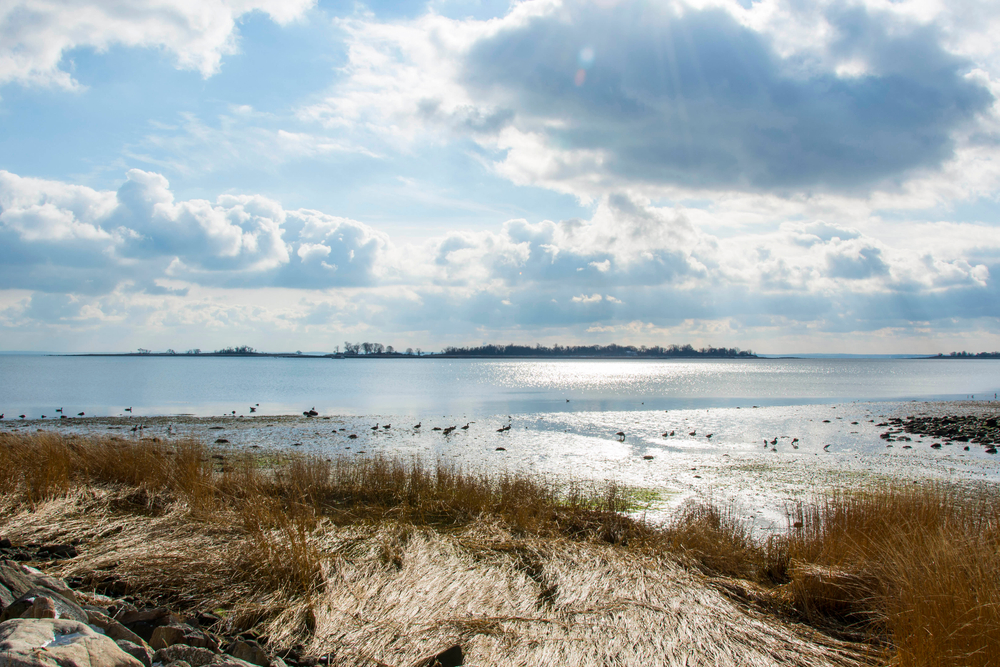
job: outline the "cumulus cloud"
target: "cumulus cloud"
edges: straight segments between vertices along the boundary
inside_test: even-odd
[[[995,99],[988,78],[973,76],[985,55],[955,52],[948,21],[878,5],[838,2],[809,5],[781,1],[757,3],[745,11],[737,3],[700,7],[677,1],[660,3],[530,0],[517,4],[503,19],[459,21],[429,14],[407,24],[386,25],[355,19],[344,23],[352,37],[348,80],[327,100],[304,111],[304,115],[333,125],[372,124],[399,138],[416,140],[427,127],[470,136],[493,154],[495,170],[517,183],[541,185],[587,198],[628,187],[785,193],[800,190],[866,193],[943,167],[969,139],[982,118],[991,114]],[[782,33],[792,22],[797,37],[818,33],[812,38],[793,42]]]
[[[223,56],[238,51],[236,23],[243,14],[261,10],[277,23],[287,23],[300,17],[315,4],[315,0],[202,0],[198,2],[134,0],[126,3],[103,0],[69,1],[63,0],[13,0],[0,5],[0,85],[11,82],[72,88],[78,85],[63,60],[66,54],[76,48],[91,48],[101,52],[115,45],[164,49],[172,54],[180,68],[197,70],[206,78],[219,70]]]
[[[279,331],[420,331],[441,336],[570,331],[653,337],[672,331],[697,331],[692,322],[714,323],[726,330],[874,331],[889,328],[908,330],[970,318],[996,317],[989,309],[1000,297],[993,275],[1000,263],[1000,236],[964,233],[957,240],[952,224],[926,225],[903,244],[879,238],[863,228],[818,220],[789,221],[765,231],[745,230],[718,237],[693,222],[689,210],[621,191],[601,198],[590,218],[553,221],[510,220],[491,231],[455,231],[414,244],[397,245],[383,232],[357,221],[312,209],[289,210],[261,195],[223,195],[214,200],[177,200],[163,175],[131,169],[117,191],[107,192],[0,172],[0,294],[22,294],[0,314],[0,326],[16,330],[46,324],[74,329],[140,320],[156,326],[227,328],[261,320]]]

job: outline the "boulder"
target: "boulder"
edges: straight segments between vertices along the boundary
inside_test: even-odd
[[[56,619],[14,619],[0,623],[0,667],[143,667],[141,663],[124,651],[111,639],[96,632],[85,624],[76,621]]]
[[[177,644],[182,644],[194,647],[205,648],[215,652],[219,650],[218,642],[208,634],[187,624],[178,623],[160,626],[154,629],[149,643],[154,650],[168,647]]]
[[[114,641],[120,648],[143,664],[146,667],[151,667],[153,653],[149,646],[144,641],[139,644],[123,639],[119,639]]]
[[[268,667],[270,662],[269,655],[260,647],[258,643],[252,640],[235,640],[226,648],[226,653],[234,657],[255,665],[262,667]]]
[[[138,611],[127,611],[117,616],[117,620],[148,642],[151,642],[153,633],[157,627],[181,622],[180,618],[164,608]]]
[[[0,612],[15,601],[16,597],[6,586],[0,583]]]
[[[88,615],[79,605],[55,591],[45,588],[32,588],[4,609],[0,616],[0,622],[16,618],[31,617],[33,607],[37,599],[42,598],[50,600],[56,614],[55,618],[66,619],[84,623],[88,621]]]
[[[20,597],[34,588],[43,588],[48,589],[75,603],[77,595],[60,579],[49,576],[34,568],[14,561],[4,560],[0,562],[0,583],[16,596]]]
[[[177,661],[182,660],[186,662],[192,667],[202,667],[211,663],[218,655],[207,649],[188,646],[187,645],[177,644],[156,651],[153,655],[153,662],[163,663],[165,665]]]
[[[137,645],[144,646],[149,649],[145,641],[136,634],[117,621],[102,613],[92,611],[88,611],[88,624],[98,628],[115,641],[127,641]],[[148,653],[152,654],[151,648]]]

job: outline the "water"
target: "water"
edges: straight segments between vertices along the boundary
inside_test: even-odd
[[[259,415],[298,414],[312,407],[325,414],[465,415],[476,416],[554,412],[600,412],[815,404],[854,401],[947,400],[1000,393],[1000,360],[830,359],[682,360],[582,360],[351,359],[95,357],[17,356],[0,356],[0,414],[52,417],[59,406],[69,414],[95,416],[121,415],[130,406],[136,415],[197,415],[248,414],[251,405]]]
[[[224,447],[296,448],[323,458],[381,455],[409,457],[489,472],[524,471],[557,480],[614,481],[651,491],[647,517],[665,517],[692,495],[736,502],[746,519],[761,531],[782,527],[788,506],[816,491],[884,479],[941,479],[976,483],[1000,481],[1000,460],[976,446],[967,451],[957,442],[932,450],[933,438],[914,438],[908,450],[879,439],[880,423],[893,416],[994,410],[1000,408],[1000,360],[832,359],[682,360],[522,360],[201,358],[0,356],[0,410],[5,430],[55,429],[68,433],[100,433],[128,439],[193,437],[211,443],[224,438]],[[447,435],[431,429],[468,425]],[[321,417],[305,418],[301,411],[315,407]],[[53,420],[57,406],[70,418]]]

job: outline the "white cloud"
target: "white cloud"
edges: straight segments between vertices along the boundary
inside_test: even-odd
[[[315,4],[315,0],[200,0],[196,2],[181,0],[131,0],[124,2],[109,0],[11,0],[0,5],[0,85],[11,82],[72,88],[78,85],[63,60],[68,51],[78,48],[91,48],[100,52],[117,45],[147,48],[161,48],[171,53],[180,68],[197,70],[206,78],[219,70],[223,56],[238,52],[236,20],[252,11],[265,11],[276,23],[283,24],[298,19]]]

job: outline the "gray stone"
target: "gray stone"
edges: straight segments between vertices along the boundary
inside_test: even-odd
[[[225,652],[234,657],[261,667],[268,667],[270,661],[268,655],[259,645],[256,641],[235,640],[229,646]]]
[[[73,601],[54,591],[46,588],[32,588],[4,609],[0,617],[0,621],[5,621],[14,618],[22,618],[31,610],[36,598],[47,598],[53,602],[58,618],[72,620],[84,623],[88,621],[88,614]]]
[[[164,666],[166,667],[193,667],[189,663],[183,660],[176,660]]]
[[[218,642],[206,633],[187,624],[170,624],[155,628],[153,632],[149,643],[154,650],[168,647],[177,644],[184,644],[190,646],[209,649],[214,652],[219,650]]]
[[[182,660],[190,664],[191,667],[202,667],[211,663],[217,656],[215,653],[207,649],[193,647],[181,644],[177,644],[156,651],[153,656],[153,662],[160,662],[166,664],[176,661]]]
[[[226,654],[221,654],[216,656],[214,660],[210,663],[210,667],[256,667],[256,666],[248,662]]]
[[[2,560],[0,564],[0,582],[16,596],[20,597],[34,588],[44,588],[55,592],[75,603],[77,599],[75,593],[60,579],[46,575],[35,568],[10,560]]]
[[[114,641],[120,648],[143,664],[146,667],[151,667],[153,653],[149,646],[144,642],[139,644],[123,639],[118,639]]]
[[[4,584],[0,583],[0,612],[15,601],[17,596],[14,595]]]
[[[0,623],[0,667],[143,667],[141,663],[124,651],[111,639],[96,632],[85,624],[76,621],[55,619],[14,619]]]

